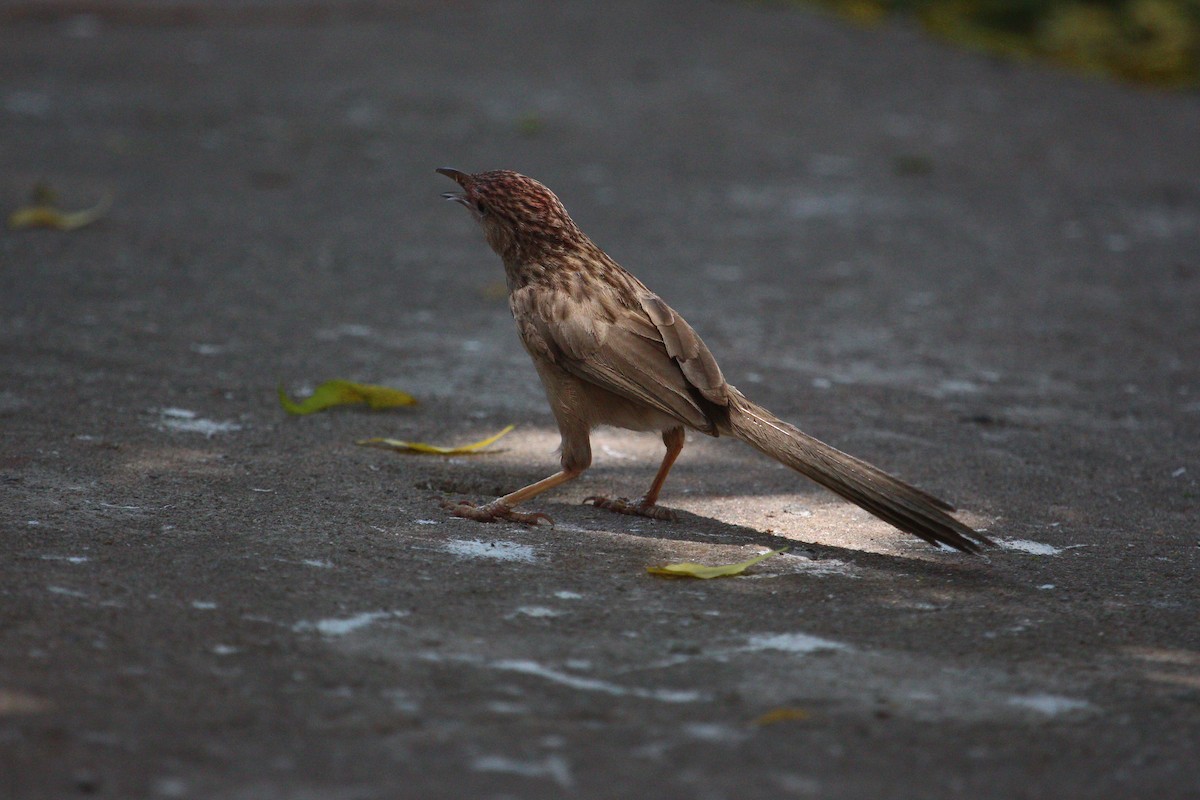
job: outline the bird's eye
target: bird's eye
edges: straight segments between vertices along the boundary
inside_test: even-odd
[[[484,202],[480,201],[476,201],[475,206],[478,213],[482,216],[488,214],[488,206]]]

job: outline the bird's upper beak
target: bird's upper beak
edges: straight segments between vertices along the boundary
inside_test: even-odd
[[[435,171],[440,174],[444,175],[456,181],[461,186],[465,187],[466,183],[470,179],[470,175],[468,174],[452,168],[437,168]]]

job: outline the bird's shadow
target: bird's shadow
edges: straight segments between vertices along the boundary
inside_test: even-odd
[[[544,500],[521,509],[543,511],[555,522],[553,527],[542,523],[538,527],[552,530],[555,525],[586,532],[591,531],[613,533],[656,541],[677,541],[708,545],[757,546],[786,550],[795,555],[802,555],[814,561],[839,561],[886,573],[934,577],[958,576],[982,578],[989,574],[987,557],[932,549],[921,556],[882,553],[800,540],[742,525],[673,508],[676,520],[660,520],[608,511],[587,503],[562,500]],[[451,492],[432,499],[438,504],[459,502],[463,494]],[[471,498],[472,502],[491,498]],[[906,536],[902,532],[896,531],[896,536]]]
[[[674,541],[737,546],[763,546],[772,549],[786,549],[794,555],[802,555],[814,561],[840,561],[884,572],[911,575],[944,576],[950,573],[960,577],[970,575],[986,576],[988,559],[947,550],[941,551],[931,548],[927,558],[863,550],[801,540],[673,508],[676,520],[658,520],[619,514],[583,504],[577,507],[566,503],[550,503],[557,508],[549,512],[551,517],[587,528],[618,531],[627,535],[662,541]],[[631,522],[626,526],[615,520],[604,520],[610,515],[619,519],[623,517]],[[907,536],[897,530],[896,536]]]
[[[542,496],[521,507],[522,511],[542,511],[560,525],[640,537],[650,540],[741,546],[754,545],[777,549],[787,548],[791,553],[805,556],[815,561],[836,560],[886,573],[945,578],[950,575],[979,581],[991,573],[988,556],[975,556],[936,548],[922,543],[916,545],[929,551],[919,555],[890,554],[799,540],[675,508],[667,496],[662,504],[676,513],[676,520],[660,520],[610,511],[557,496]],[[496,473],[491,466],[474,470],[471,475],[439,480],[428,475],[417,487],[440,493],[433,501],[437,504],[461,501],[486,502],[522,483],[505,468]],[[621,470],[599,468],[591,471],[603,484],[626,483],[619,474]],[[802,489],[816,494],[822,490],[815,486]],[[897,530],[896,537],[909,536]]]

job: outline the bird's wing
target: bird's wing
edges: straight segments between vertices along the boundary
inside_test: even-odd
[[[726,400],[724,379],[709,350],[686,322],[656,296],[646,291],[638,306],[605,306],[596,299],[558,292],[546,293],[518,289],[511,298],[524,342],[530,349],[546,357],[566,371],[625,398],[644,403],[698,430],[713,434],[716,424],[702,408],[696,394],[722,406]]]
[[[687,381],[709,401],[723,406],[728,404],[727,384],[715,359],[701,339],[684,319],[657,296],[648,292],[638,298],[645,317],[639,316],[639,321],[647,319],[652,323],[669,356],[677,363]]]

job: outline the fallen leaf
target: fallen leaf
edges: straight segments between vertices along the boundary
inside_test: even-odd
[[[413,453],[441,455],[459,455],[478,454],[480,450],[489,446],[514,429],[515,425],[510,424],[495,435],[474,443],[457,447],[445,447],[423,443],[378,437],[360,440],[356,444]]]
[[[66,212],[56,207],[54,192],[48,187],[41,185],[34,189],[32,203],[16,210],[9,215],[8,224],[11,229],[16,230],[38,227],[45,227],[63,231],[75,230],[98,221],[107,213],[112,203],[112,195],[106,195],[95,205],[89,208],[73,212]]]
[[[799,707],[779,707],[763,714],[754,720],[752,724],[762,726],[775,724],[783,722],[807,720],[810,715],[808,711]]]
[[[294,415],[306,415],[335,406],[365,404],[375,410],[416,404],[417,400],[407,393],[394,389],[377,385],[361,384],[343,380],[330,380],[317,387],[309,397],[298,403],[290,400],[281,384],[278,388],[279,399],[284,411]]]
[[[770,551],[745,561],[729,565],[709,566],[688,562],[647,567],[647,571],[652,574],[670,577],[691,577],[705,579],[738,575],[750,567],[774,555],[784,552],[787,548]]]

